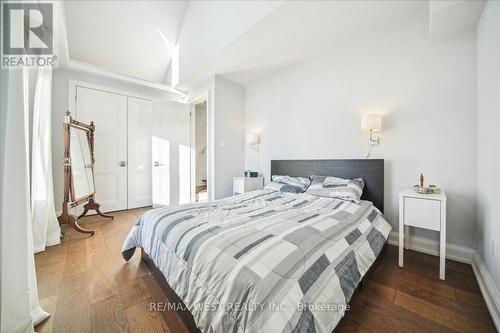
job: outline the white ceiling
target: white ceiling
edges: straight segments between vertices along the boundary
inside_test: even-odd
[[[430,35],[432,40],[442,40],[475,28],[480,18],[486,3],[486,0],[467,1],[463,0],[459,1],[430,0]]]
[[[219,74],[229,80],[245,85],[269,73],[325,51],[333,50],[337,47],[342,47],[344,42],[366,33],[375,27],[382,25],[389,21],[417,13],[428,12],[428,1],[366,1],[289,1],[279,7],[257,24],[238,38],[198,71],[197,75],[189,79],[190,82],[197,82],[211,75]]]
[[[475,24],[476,19],[469,19],[471,6],[464,1],[451,1],[454,5],[436,9],[442,2],[417,0],[395,1],[390,0],[324,1],[285,1],[236,36],[226,45],[206,59],[197,62],[195,70],[177,87],[181,89],[190,88],[214,75],[220,75],[231,81],[245,85],[254,81],[265,75],[308,58],[344,47],[346,43],[394,20],[404,20],[414,15],[429,15],[435,32],[441,23],[452,22],[454,31],[463,28],[463,22],[468,20]],[[167,78],[171,57],[162,35],[173,44],[177,44],[186,11],[190,13],[200,6],[189,6],[187,1],[87,1],[65,1],[65,8],[69,59],[92,65],[107,71],[159,84],[170,83]],[[224,31],[232,29],[239,19],[237,10],[233,10],[233,20],[222,19],[201,5],[206,22],[197,22],[204,29],[215,20],[216,26]],[[215,32],[202,37],[196,33],[192,34],[193,44],[201,38],[206,39],[204,44],[211,45],[217,41],[220,33]],[[206,2],[220,11],[221,2]],[[449,23],[438,31],[447,31],[451,29]],[[180,63],[187,60],[181,51]],[[480,10],[475,10],[474,18],[480,16]],[[192,27],[188,27],[183,30],[183,37]],[[259,6],[259,2],[250,2],[254,6]],[[181,44],[180,49],[185,51],[186,47]]]
[[[112,72],[158,83],[165,83],[171,57],[159,31],[172,43],[176,43],[182,22],[187,6],[187,1],[65,1],[65,10],[68,42],[69,58],[78,61],[103,68]]]

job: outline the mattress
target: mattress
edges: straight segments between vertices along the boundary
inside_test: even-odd
[[[203,332],[331,332],[345,313],[350,299],[359,283],[376,259],[388,237],[391,227],[377,208],[367,201],[356,203],[306,194],[283,193],[271,190],[260,190],[208,203],[155,209],[145,213],[131,229],[123,245],[122,254],[127,261],[138,247],[143,248],[190,311],[198,328]]]

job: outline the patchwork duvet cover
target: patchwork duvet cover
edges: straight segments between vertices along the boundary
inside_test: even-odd
[[[136,247],[142,247],[164,275],[168,283],[190,310],[201,332],[332,332],[346,311],[348,302],[361,279],[373,263],[386,241],[391,228],[379,210],[367,201],[356,203],[306,194],[283,193],[271,190],[259,190],[210,203],[154,209],[145,213],[133,227],[125,241],[122,252],[125,259],[130,259]]]

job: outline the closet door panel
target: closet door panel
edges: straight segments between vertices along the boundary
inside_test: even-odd
[[[130,97],[128,97],[128,172],[128,209],[147,206],[152,205],[152,101]]]
[[[101,206],[101,211],[106,212],[127,209],[127,96],[77,86],[76,109],[76,119],[85,123],[95,122],[95,146],[94,150],[95,162],[94,172],[95,176],[96,200]]]

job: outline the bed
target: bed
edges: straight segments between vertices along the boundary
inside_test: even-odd
[[[180,314],[190,329],[205,332],[332,332],[344,314],[355,290],[384,247],[391,228],[383,216],[384,160],[271,160],[271,174],[287,174],[291,176],[330,175],[349,179],[360,177],[365,180],[366,186],[360,203],[316,196],[305,193],[293,194],[264,189],[208,203],[155,209],[144,214],[132,228],[124,243],[122,254],[126,260],[130,259],[136,248],[141,248],[144,260],[170,299],[186,307]]]

